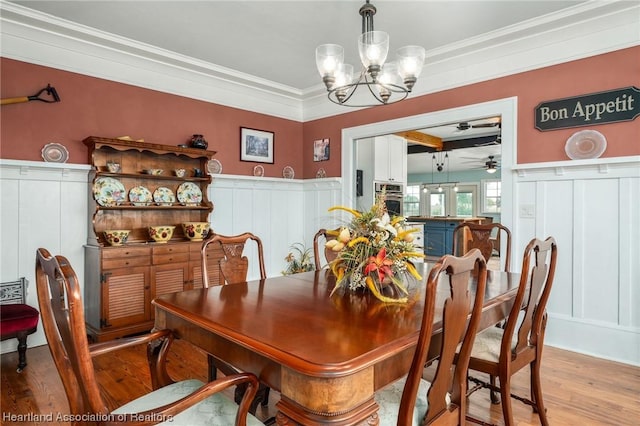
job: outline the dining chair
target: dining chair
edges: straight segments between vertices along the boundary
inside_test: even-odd
[[[223,252],[223,256],[219,261],[219,266],[221,277],[221,281],[231,284],[246,282],[249,265],[248,257],[243,256],[245,245],[248,240],[252,240],[256,242],[258,253],[258,262],[260,273],[260,279],[266,279],[266,271],[264,263],[263,245],[260,238],[251,233],[247,232],[242,234],[233,236],[226,236],[219,234],[211,233],[203,242],[201,250],[201,264],[203,279],[203,284],[205,288],[209,287],[208,263],[206,254],[209,246],[219,244]]]
[[[80,285],[75,272],[66,258],[62,256],[52,256],[45,248],[39,248],[36,253],[36,278],[38,299],[44,329],[51,353],[66,392],[73,424],[118,422],[132,424],[145,420],[157,422],[167,420],[173,424],[194,425],[201,424],[226,426],[232,424],[257,426],[262,424],[258,419],[247,413],[258,388],[257,376],[249,373],[236,374],[205,384],[197,380],[173,381],[166,370],[167,358],[173,335],[169,330],[160,330],[144,335],[88,345],[87,340],[83,304]],[[102,396],[93,363],[95,357],[140,344],[147,344],[152,391],[112,411]],[[246,385],[246,391],[241,402],[237,404],[226,396],[222,391],[236,385]],[[134,371],[138,366],[130,366]]]
[[[27,337],[37,331],[37,327],[39,320],[39,311],[26,303],[26,288],[27,280],[23,277],[16,281],[0,283],[0,341],[16,338],[18,341],[18,360],[17,373],[22,372],[27,365],[26,357],[27,343]]]
[[[514,424],[511,402],[511,396],[531,406],[538,413],[542,425],[548,425],[541,386],[540,377],[541,360],[547,319],[546,306],[552,286],[555,272],[557,253],[557,244],[552,236],[543,241],[534,237],[525,248],[518,291],[504,328],[493,327],[480,332],[476,338],[469,363],[469,369],[489,374],[490,384],[470,376],[470,380],[477,384],[468,394],[484,387],[490,389],[492,403],[501,403],[495,392],[500,392],[504,421],[507,426]],[[530,400],[511,393],[510,377],[527,365],[530,367]],[[500,387],[496,386],[495,377],[499,377]]]
[[[431,269],[426,286],[424,310],[417,344],[408,375],[375,393],[375,399],[379,406],[379,425],[394,425],[403,426],[432,424],[465,425],[467,382],[467,365],[482,311],[486,282],[486,262],[479,250],[473,249],[462,257],[445,255]],[[423,379],[423,370],[428,357],[434,324],[435,311],[442,312],[442,336],[441,345],[438,349],[438,365],[431,383]],[[447,290],[444,294],[438,293],[436,289],[439,285]],[[459,346],[460,351],[455,365],[456,351]]]
[[[500,242],[502,238],[506,239],[506,253],[504,259],[504,270],[509,271],[510,265],[511,243],[511,232],[507,227],[499,223],[494,223],[480,224],[468,222],[463,222],[455,227],[453,234],[453,255],[460,256],[473,248],[477,248],[481,251],[487,263],[491,258],[495,250],[501,256]],[[504,233],[504,237],[500,235]]]
[[[246,282],[249,268],[249,262],[247,257],[243,255],[244,249],[247,241],[251,240],[255,242],[257,247],[257,258],[261,280],[266,279],[266,269],[264,263],[263,245],[261,239],[252,233],[248,232],[233,236],[228,236],[212,233],[203,241],[201,251],[201,264],[203,280],[203,285],[206,289],[210,286],[207,256],[208,246],[220,245],[224,256],[219,260],[220,280],[222,284],[236,284]],[[214,355],[208,354],[208,370],[209,380],[214,380],[217,376],[217,371],[220,370],[224,375],[240,373],[240,370]],[[255,414],[258,404],[267,406],[270,391],[269,387],[261,383],[250,408],[250,413]],[[236,402],[241,400],[243,389],[240,385],[236,390]]]
[[[339,229],[329,230],[322,228],[315,235],[313,241],[313,245],[315,269],[318,270],[322,269],[323,265],[321,259],[321,253],[323,253],[325,261],[329,263],[337,257],[337,253],[325,247],[324,245],[328,240],[335,239],[339,233]]]

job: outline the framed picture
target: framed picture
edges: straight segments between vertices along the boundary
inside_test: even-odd
[[[259,130],[241,127],[241,139],[240,143],[241,155],[241,161],[259,162],[266,163],[274,163],[274,133],[266,131]]]
[[[314,141],[314,161],[325,161],[329,160],[330,153],[329,138]]]

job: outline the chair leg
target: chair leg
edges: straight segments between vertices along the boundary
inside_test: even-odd
[[[17,348],[18,352],[19,360],[18,366],[16,372],[21,373],[27,365],[26,359],[27,341],[27,332],[19,332],[17,335],[18,342],[18,346]]]
[[[490,389],[490,399],[493,405],[494,403],[495,405],[500,404],[500,399],[496,392],[492,389]],[[496,376],[490,375],[490,382],[491,386],[495,389],[496,387]],[[502,380],[501,382],[501,387],[502,385]]]
[[[217,376],[217,367],[215,363],[215,358],[209,354],[207,355],[208,367],[208,380],[211,381],[216,380]]]
[[[540,378],[540,362],[534,360],[530,365],[530,373],[531,381],[530,385],[531,389],[531,394],[532,402],[534,402],[533,411],[538,413],[542,426],[548,426],[549,424],[546,415],[546,410],[543,403],[543,398],[541,385]]]
[[[505,426],[510,426],[514,425],[512,407],[511,403],[510,384],[510,375],[501,375],[499,379],[500,379],[500,391],[502,402],[502,408]]]

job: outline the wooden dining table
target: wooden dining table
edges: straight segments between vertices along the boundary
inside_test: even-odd
[[[410,286],[410,298],[407,304],[384,304],[366,291],[337,291],[331,296],[335,283],[335,277],[326,270],[277,277],[237,284],[190,290],[162,295],[155,299],[155,329],[172,329],[177,338],[184,339],[242,370],[255,373],[263,383],[280,392],[281,397],[277,404],[276,422],[280,425],[378,425],[377,405],[374,399],[375,391],[405,375],[408,371],[417,341],[424,304],[426,276],[432,264],[424,263],[417,267],[424,279]],[[519,282],[519,274],[489,270],[480,329],[484,329],[505,318],[513,302]],[[441,328],[441,309],[436,308],[431,354],[438,345]],[[444,300],[447,291],[444,279],[438,286],[437,298]],[[441,306],[443,301],[437,300],[436,307]]]

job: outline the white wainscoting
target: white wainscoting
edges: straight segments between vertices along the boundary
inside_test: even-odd
[[[35,253],[38,247],[45,247],[53,254],[61,254],[69,259],[83,286],[84,276],[84,248],[91,223],[87,200],[91,193],[89,179],[90,165],[48,163],[32,161],[0,160],[0,282],[11,281],[24,276],[29,282],[27,302],[34,307],[38,306],[35,284]],[[280,275],[286,266],[285,258],[292,243],[300,242],[311,248],[314,233],[321,227],[336,226],[331,213],[326,213],[329,207],[338,203],[341,198],[341,178],[302,180],[223,175],[216,175],[209,189],[209,198],[216,208],[209,219],[215,232],[230,235],[250,231],[262,238],[265,248],[265,263],[268,276]],[[47,344],[41,325],[38,332],[28,338],[28,346]],[[16,351],[17,341],[13,339],[1,342],[0,353]],[[249,279],[259,278],[259,270],[249,270]],[[255,255],[254,247],[246,255]]]
[[[84,252],[83,245],[87,242],[88,216],[88,173],[91,167],[86,165],[47,163],[31,161],[0,160],[0,186],[1,190],[0,203],[0,278],[2,282],[11,281],[24,276],[29,282],[27,294],[27,304],[38,307],[35,279],[35,251],[42,246],[55,255],[60,254],[68,258],[82,283],[84,275]],[[36,333],[28,337],[28,347],[46,344],[46,340],[40,324]],[[2,342],[1,353],[17,350],[17,340],[12,339]],[[27,363],[30,358],[27,351]]]
[[[313,236],[320,227],[330,226],[335,223],[327,210],[341,199],[341,178],[331,178],[306,180],[270,178],[259,178],[229,175],[214,175],[214,179],[209,188],[209,198],[214,204],[214,211],[210,219],[214,232],[226,235],[234,235],[246,232],[252,232],[261,238],[265,250],[264,254],[267,276],[278,276],[286,267],[285,258],[290,250],[290,246],[295,243],[303,243],[308,248],[312,248]],[[259,269],[250,266],[249,279],[259,278]],[[255,247],[247,246],[247,256],[255,256]]]
[[[549,316],[546,344],[640,366],[640,196],[640,157],[523,165],[514,168],[518,174],[513,207],[517,211],[514,227],[514,259],[521,259],[523,247],[533,236],[544,237],[552,234],[559,243],[559,259],[554,287],[548,308]],[[4,282],[24,276],[29,280],[28,303],[37,307],[34,270],[35,251],[40,246],[69,259],[81,281],[84,276],[84,251],[90,219],[87,208],[89,166],[8,160],[0,160],[0,280]],[[264,241],[267,275],[279,275],[286,265],[285,258],[292,243],[301,242],[310,248],[316,229],[336,227],[342,219],[339,212],[327,212],[328,208],[341,202],[343,181],[339,178],[296,180],[225,175],[216,175],[209,189],[209,198],[216,205],[211,218],[213,230],[223,234],[235,234],[247,231],[257,234]],[[41,328],[27,340],[30,346],[46,344]],[[2,353],[16,350],[16,340],[7,340],[0,347]],[[251,270],[250,278],[258,277],[257,270]],[[513,269],[520,268],[516,260]]]
[[[522,165],[513,167],[518,172],[515,206],[516,212],[515,241],[516,259],[521,259],[523,249],[530,238],[554,236],[558,244],[558,261],[554,285],[547,310],[549,317],[545,344],[640,366],[640,156],[608,159],[570,161],[554,163]]]

